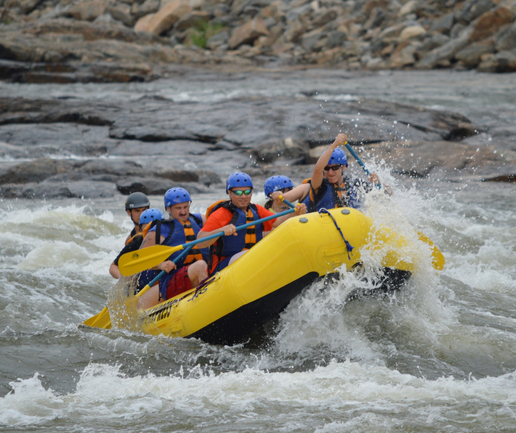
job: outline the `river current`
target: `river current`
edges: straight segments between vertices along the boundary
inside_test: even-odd
[[[197,340],[154,337],[136,331],[91,329],[80,324],[103,308],[114,281],[108,274],[109,265],[120,249],[132,225],[123,211],[123,199],[0,200],[0,312],[0,431],[110,432],[114,431],[277,432],[471,432],[516,431],[516,184],[399,179],[371,161],[370,165],[395,188],[391,200],[373,192],[368,199],[368,213],[378,221],[405,233],[421,230],[433,240],[446,257],[446,266],[438,276],[426,260],[420,263],[404,290],[389,298],[345,302],[346,294],[359,283],[354,275],[342,273],[340,280],[325,286],[318,281],[290,304],[263,342],[229,347],[210,345]],[[257,73],[230,78],[209,74],[200,79],[162,80],[150,83],[105,85],[38,85],[0,84],[0,96],[95,98],[126,101],[146,95],[161,95],[176,101],[200,102],[251,95],[277,95],[316,91],[320,99],[374,98],[457,111],[482,126],[514,125],[516,75],[496,75],[442,71],[371,73],[346,77],[334,71],[321,70],[314,81],[314,73]],[[193,211],[201,211],[224,194],[207,194],[194,196]],[[152,196],[151,205],[163,209],[162,197]],[[488,132],[484,144],[491,144]]]

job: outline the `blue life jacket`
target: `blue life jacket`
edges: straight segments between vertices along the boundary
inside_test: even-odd
[[[213,259],[213,255],[217,255],[219,260],[217,267],[212,273],[219,271],[226,267],[229,263],[230,258],[241,251],[252,248],[258,242],[263,238],[263,226],[261,223],[255,226],[248,227],[246,231],[237,231],[236,235],[226,236],[222,236],[210,247],[210,258],[209,267],[211,268]],[[222,207],[230,211],[233,215],[229,224],[233,224],[237,227],[248,223],[247,216],[242,210],[238,208],[229,201],[225,201],[220,203],[211,210],[211,213]],[[249,207],[253,217],[253,221],[259,220],[260,218],[256,205],[250,203]],[[256,234],[256,243],[246,243],[246,234]]]
[[[162,234],[165,238],[161,245],[165,245],[173,247],[184,244],[188,241],[191,241],[195,239],[187,239],[183,224],[175,219],[171,219],[166,221],[162,221],[149,231],[160,230]],[[159,284],[160,291],[162,299],[166,299],[167,286],[169,281],[178,270],[186,264],[189,264],[199,260],[201,255],[203,260],[207,261],[209,257],[209,252],[208,248],[199,249],[194,246],[189,252],[187,256],[183,258],[176,263],[176,268],[165,276],[160,279]],[[196,238],[203,225],[201,214],[190,214],[188,220],[192,227]],[[182,250],[173,253],[167,260],[173,260],[181,254]]]
[[[310,184],[310,192],[303,202],[307,207],[309,212],[316,212],[323,208],[330,209],[338,207],[351,207],[357,209],[361,207],[363,203],[363,194],[360,188],[363,188],[363,192],[369,192],[372,188],[370,182],[364,182],[357,179],[353,180],[349,178],[345,177],[342,184],[338,186],[334,184],[330,184],[328,180],[324,178],[320,187],[316,193]]]

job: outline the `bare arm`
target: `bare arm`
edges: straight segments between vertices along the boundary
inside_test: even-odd
[[[113,262],[112,262],[109,269],[109,272],[112,277],[116,279],[119,279],[121,275],[118,266]]]
[[[345,145],[347,142],[347,136],[344,134],[339,134],[335,140],[323,153],[319,158],[314,168],[311,179],[311,184],[314,190],[318,190],[322,184],[324,167],[327,165],[333,152],[338,146]]]
[[[281,194],[286,200],[290,202],[299,201],[303,198],[309,193],[310,185],[307,183],[299,185],[292,190],[282,194],[280,191],[276,191],[271,194],[271,198],[277,203],[281,203],[281,200],[277,200]]]
[[[277,218],[273,224],[273,228],[277,227],[288,219],[294,216],[303,215],[301,214],[306,214],[307,210],[307,209],[306,205],[301,203],[297,205],[295,209],[296,209],[295,212],[285,215],[281,217]]]

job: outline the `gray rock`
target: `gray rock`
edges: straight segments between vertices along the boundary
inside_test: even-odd
[[[455,56],[456,59],[461,61],[466,67],[471,68],[475,68],[481,61],[482,55],[491,53],[495,53],[494,40],[489,42],[477,43],[472,44],[461,50],[456,53]]]
[[[63,184],[54,182],[31,183],[22,185],[14,184],[8,184],[0,186],[0,197],[12,199],[44,199],[67,198],[85,198],[90,199],[112,197],[118,194],[114,184],[106,182],[96,182],[94,186],[89,181],[80,181]]]
[[[154,13],[158,11],[160,7],[160,0],[147,0],[142,3],[144,4],[133,3],[131,10],[131,14],[135,21],[144,16]]]
[[[461,9],[455,12],[455,18],[457,22],[467,25],[474,20],[495,6],[495,3],[491,0],[467,0]]]
[[[516,45],[516,21],[514,23],[506,28],[495,35],[495,43],[497,51],[505,51],[513,49]]]
[[[42,158],[31,161],[22,163],[8,169],[4,173],[0,172],[0,185],[13,183],[18,184],[24,183],[39,182],[57,174],[65,172],[71,169],[73,165],[69,162],[60,160],[53,160],[49,158]]]
[[[76,169],[79,172],[85,173],[89,175],[109,174],[117,176],[127,176],[142,175],[145,171],[141,165],[133,161],[116,160],[108,159],[97,159],[86,162]]]
[[[333,48],[339,46],[341,46],[344,41],[345,41],[347,36],[346,33],[337,30],[328,32],[327,37],[327,45],[329,48]]]
[[[452,28],[455,23],[455,17],[453,11],[443,16],[433,22],[430,28],[430,31],[434,31],[446,34],[449,34]]]
[[[468,28],[456,39],[451,40],[447,43],[429,52],[422,60],[418,62],[417,66],[418,68],[427,69],[432,68],[437,66],[439,62],[452,60],[456,52],[467,46],[469,36],[472,30]]]
[[[501,73],[512,72],[516,72],[516,49],[509,51],[502,51],[497,53],[481,62],[477,69],[481,72],[496,72]]]

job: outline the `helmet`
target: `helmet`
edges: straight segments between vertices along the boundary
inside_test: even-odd
[[[328,165],[334,165],[336,164],[347,165],[348,163],[346,155],[342,149],[336,148],[333,152],[329,160]]]
[[[146,195],[141,192],[136,192],[129,195],[125,203],[125,208],[126,210],[139,208],[146,207],[150,206],[150,202]]]
[[[172,205],[181,203],[190,202],[191,198],[187,190],[183,188],[179,187],[175,187],[170,189],[166,192],[164,197],[165,209],[166,209]]]
[[[279,175],[277,176],[273,176],[267,179],[264,186],[264,192],[267,197],[272,193],[279,190],[286,188],[293,187],[293,183],[288,177]]]
[[[152,221],[159,220],[163,219],[163,214],[159,209],[153,208],[151,208],[146,210],[140,215],[139,224],[146,224]]]
[[[248,187],[253,188],[253,184],[250,176],[245,173],[241,172],[237,172],[230,175],[227,180],[226,187],[226,193],[229,193],[229,189],[236,187]]]

